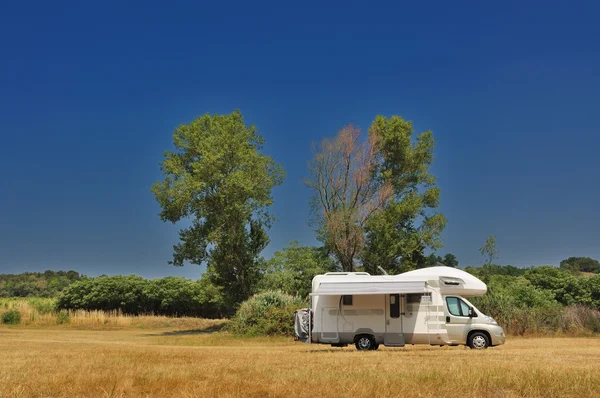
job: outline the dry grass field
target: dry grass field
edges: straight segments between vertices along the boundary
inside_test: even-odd
[[[204,329],[187,330],[130,328],[98,330],[83,330],[71,327],[0,327],[0,397],[228,397],[367,397],[399,396],[424,397],[598,397],[600,393],[600,338],[509,338],[507,345],[478,352],[462,347],[411,346],[400,349],[381,348],[374,352],[356,352],[353,347],[343,349],[297,343],[281,338],[238,338],[223,332],[215,332],[220,322],[205,321]]]

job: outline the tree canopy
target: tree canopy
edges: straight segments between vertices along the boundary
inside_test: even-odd
[[[40,272],[27,272],[19,274],[0,274],[0,297],[55,297],[68,286],[74,282],[79,280],[84,277],[75,271],[54,271],[48,270],[42,273]]]
[[[251,295],[260,277],[258,257],[269,241],[266,231],[270,227],[273,220],[267,209],[273,202],[271,194],[272,188],[282,183],[284,176],[283,168],[270,157],[261,153],[264,140],[255,127],[246,125],[240,112],[235,111],[229,115],[204,115],[176,129],[173,136],[175,151],[165,153],[161,168],[165,179],[154,184],[152,191],[161,207],[160,218],[173,223],[185,220],[192,224],[179,231],[180,243],[174,246],[172,265],[181,266],[187,262],[195,264],[207,264],[207,272],[213,284],[224,288],[225,293],[232,304],[239,303]]]
[[[560,268],[571,271],[577,272],[600,273],[600,262],[594,259],[587,257],[570,257],[560,262]]]
[[[494,259],[498,258],[499,251],[496,246],[496,240],[494,235],[490,235],[486,240],[483,246],[479,250],[482,255],[487,259],[486,263],[491,265]]]
[[[322,248],[310,246],[300,246],[297,241],[293,241],[288,246],[277,252],[266,262],[265,273],[260,285],[262,290],[281,290],[286,293],[303,298],[306,298],[311,291],[312,279],[314,276],[328,272],[337,270],[336,265],[326,251]]]
[[[435,186],[435,178],[429,170],[433,160],[434,139],[430,130],[415,136],[412,124],[397,116],[389,118],[377,116],[369,129],[368,136],[364,139],[360,130],[351,125],[342,128],[335,137],[324,140],[315,149],[315,156],[310,165],[310,176],[306,182],[313,192],[312,206],[314,222],[319,238],[338,260],[343,270],[351,271],[360,266],[375,274],[378,265],[394,273],[413,268],[425,262],[424,249],[441,247],[439,236],[447,219],[435,210],[439,203],[439,188]]]

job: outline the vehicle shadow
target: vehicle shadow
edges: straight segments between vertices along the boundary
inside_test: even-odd
[[[205,328],[199,329],[178,330],[170,331],[166,331],[158,333],[148,334],[141,335],[147,337],[166,336],[176,336],[195,335],[212,334],[221,331],[225,327],[225,323],[214,325]]]

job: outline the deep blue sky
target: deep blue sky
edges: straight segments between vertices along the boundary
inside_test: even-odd
[[[266,139],[265,152],[284,164],[288,179],[273,192],[276,203],[272,209],[278,220],[270,233],[272,242],[263,255],[268,256],[292,240],[314,244],[314,234],[307,224],[309,191],[302,184],[312,144],[351,121],[366,130],[376,114],[404,116],[420,131],[431,128],[437,140],[435,170],[442,192],[442,210],[448,218],[442,253],[453,252],[463,265],[482,263],[479,249],[488,234],[496,234],[501,263],[521,266],[558,263],[569,255],[600,257],[600,161],[599,150],[600,82],[600,27],[596,20],[600,9],[592,2],[442,2],[339,3],[323,6],[316,2],[171,3],[135,2],[9,2],[0,6],[0,273],[72,268],[88,275],[130,273],[151,277],[171,275],[198,277],[202,269],[192,264],[182,269],[168,266],[177,228],[158,219],[159,209],[148,189],[160,176],[159,166],[163,151],[171,148],[173,128],[205,113],[228,113],[239,107],[248,123],[255,123]]]

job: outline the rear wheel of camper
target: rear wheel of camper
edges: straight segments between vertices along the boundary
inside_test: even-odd
[[[468,339],[468,344],[471,349],[478,349],[476,350],[486,349],[489,345],[489,338],[485,333],[481,332],[475,332],[471,333]]]
[[[375,338],[369,335],[358,335],[355,339],[355,345],[357,350],[371,350],[375,349],[376,343]]]

